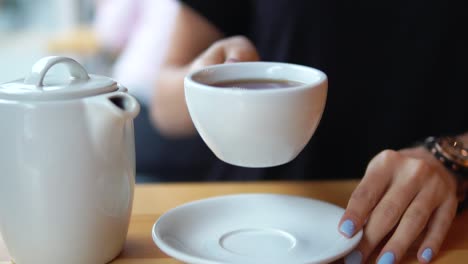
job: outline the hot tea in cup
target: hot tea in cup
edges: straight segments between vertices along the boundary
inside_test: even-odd
[[[325,74],[317,69],[293,64],[270,62],[242,62],[211,66],[189,74],[185,79],[185,96],[189,112],[196,128],[205,142],[218,158],[230,164],[247,167],[268,167],[280,165],[289,162],[297,156],[308,142],[313,134],[321,118],[325,105],[327,90],[327,78]]]
[[[234,88],[255,89],[275,89],[293,87],[304,85],[304,83],[288,80],[263,79],[247,79],[243,80],[229,80],[211,84],[211,85],[215,87],[226,88]]]

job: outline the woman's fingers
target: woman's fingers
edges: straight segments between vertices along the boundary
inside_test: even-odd
[[[419,189],[414,186],[405,186],[401,183],[392,186],[387,193],[374,209],[364,229],[364,236],[358,248],[363,256],[365,260],[379,244],[397,225],[401,217],[410,203],[416,195]],[[395,254],[391,257],[395,258]],[[391,264],[395,262],[387,262]]]
[[[419,192],[406,210],[401,219],[397,228],[387,243],[382,250],[378,258],[379,260],[391,257],[394,257],[395,262],[401,259],[413,242],[414,242],[424,229],[437,205],[440,204],[441,197],[440,196],[440,191],[438,194],[438,181],[435,180],[427,184],[426,188]]]
[[[257,51],[255,47],[250,40],[243,36],[237,36],[226,39],[226,44],[222,47],[224,47],[225,61],[236,61],[234,62],[243,61],[257,61],[260,59]]]
[[[396,152],[389,151],[385,151],[380,154],[368,166],[377,172],[387,172],[390,174],[381,174],[378,180],[382,181],[387,188],[382,191],[382,182],[376,183],[381,194],[382,198],[378,199],[373,207],[373,201],[368,200],[367,204],[363,203],[356,203],[355,208],[348,208],[347,210],[355,212],[361,210],[370,212],[370,216],[361,215],[359,220],[355,222],[365,224],[364,235],[353,256],[360,255],[360,261],[366,260],[383,239],[397,226],[401,218],[413,200],[420,192],[427,176],[431,171],[429,167],[422,161],[417,159],[407,158]],[[395,263],[396,257],[395,252],[388,252],[388,254],[383,254],[382,258],[387,260],[387,263]],[[406,243],[412,243],[415,239],[408,237]],[[364,178],[371,177],[370,174],[366,174]],[[346,263],[353,263],[350,260]]]
[[[400,156],[396,151],[386,150],[379,154],[371,161],[361,182],[351,195],[347,208],[339,223],[339,230],[345,237],[351,237],[363,227],[370,213],[374,208],[378,201],[383,197],[392,177],[394,164],[398,162],[400,158]]]
[[[347,236],[352,235],[364,225],[364,235],[356,250],[345,258],[345,263],[364,263],[375,249],[389,236],[389,239],[377,258],[377,264],[393,264],[399,262],[409,248],[426,227],[428,231],[418,253],[418,259],[424,263],[429,262],[438,251],[455,215],[457,203],[455,178],[432,155],[422,148],[413,148],[397,152],[393,151],[383,151],[371,161],[363,181],[357,188],[339,225],[340,232]]]
[[[243,36],[235,36],[220,40],[216,42],[212,45],[201,55],[194,61],[191,68],[192,70],[211,65],[219,64],[227,62],[254,61],[258,61],[259,57],[258,53],[255,47],[250,40]]]
[[[428,225],[427,232],[424,239],[418,252],[418,258],[421,263],[429,263],[434,257],[438,252],[447,234],[453,220],[455,218],[457,206],[457,200],[455,196],[454,196],[447,199],[437,208],[432,217]]]

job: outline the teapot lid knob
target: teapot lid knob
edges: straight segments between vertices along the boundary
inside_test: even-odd
[[[54,65],[59,64],[63,64],[67,66],[70,75],[73,79],[85,81],[89,79],[89,75],[82,65],[76,61],[70,58],[57,56],[49,56],[41,59],[34,64],[29,75],[25,78],[24,82],[25,84],[34,85],[37,89],[42,90],[44,85],[43,82],[45,77],[47,73]]]
[[[114,92],[119,89],[118,84],[111,78],[99,75],[89,74],[82,65],[73,59],[67,57],[55,56],[49,56],[41,59],[35,63],[26,78],[6,83],[0,85],[0,99],[14,100],[43,101],[76,99],[94,96],[101,94]],[[64,65],[68,71],[66,79],[61,76],[54,75],[50,69],[56,65]]]

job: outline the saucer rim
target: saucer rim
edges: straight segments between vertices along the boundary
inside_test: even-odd
[[[340,209],[344,212],[344,208],[332,203],[325,201],[298,195],[255,192],[257,193],[248,193],[232,194],[209,197],[210,198],[199,199],[186,203],[182,204],[171,209],[161,215],[155,222],[152,228],[152,238],[154,243],[161,251],[170,256],[185,263],[210,264],[218,264],[231,263],[229,262],[219,262],[208,259],[195,256],[170,246],[161,238],[157,235],[156,229],[163,218],[169,217],[169,215],[175,211],[183,210],[185,207],[189,207],[198,204],[208,202],[236,197],[257,196],[280,196],[311,201],[320,203]],[[351,245],[348,249],[338,254],[316,261],[301,263],[299,264],[314,264],[329,263],[337,260],[349,254],[361,241],[363,234],[363,230],[361,230],[348,240],[356,240],[354,241],[350,241]]]

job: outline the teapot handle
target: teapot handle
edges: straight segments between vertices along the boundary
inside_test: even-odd
[[[59,64],[65,64],[67,67],[70,75],[73,79],[84,80],[88,80],[89,76],[87,72],[81,64],[74,60],[70,58],[58,56],[50,56],[41,59],[34,64],[29,75],[25,78],[24,83],[26,84],[35,85],[38,90],[43,90],[44,83],[43,85],[44,78],[47,73],[54,65]]]

